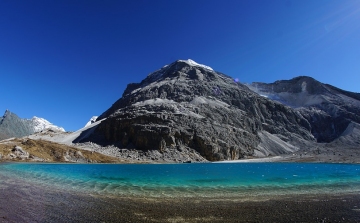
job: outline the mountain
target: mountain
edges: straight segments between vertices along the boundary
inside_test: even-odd
[[[21,137],[29,135],[34,133],[39,132],[45,129],[51,129],[51,130],[64,132],[66,131],[62,128],[54,125],[48,121],[42,118],[39,118],[35,116],[31,119],[25,119],[19,118],[16,114],[11,112],[7,109],[4,114],[0,119],[0,140],[1,140],[14,137]]]
[[[253,92],[246,85],[236,82],[230,77],[214,70],[208,66],[202,65],[190,60],[178,60],[148,75],[142,82],[129,84],[125,90],[122,97],[114,103],[111,107],[98,117],[97,121],[104,120],[86,137],[82,137],[80,142],[94,142],[104,145],[112,144],[122,148],[133,148],[144,151],[155,150],[162,152],[173,149],[180,151],[188,152],[193,150],[199,153],[208,160],[233,160],[255,156],[263,156],[285,154],[294,152],[305,146],[310,147],[316,143],[316,139],[311,131],[311,123],[299,111]]]
[[[301,76],[288,80],[283,80],[268,84],[257,82],[247,85],[250,89],[259,94],[270,99],[278,101],[283,104],[291,107],[295,110],[300,112],[303,117],[310,123],[312,135],[321,143],[329,143],[339,138],[349,126],[357,126],[360,121],[360,94],[346,91],[340,89],[330,85],[322,83],[310,77],[305,76]],[[348,142],[349,145],[354,142]]]
[[[36,132],[40,132],[46,129],[50,129],[54,131],[66,132],[65,131],[65,129],[61,127],[59,127],[42,118],[40,118],[35,116],[29,120],[33,123],[32,124],[35,134]]]

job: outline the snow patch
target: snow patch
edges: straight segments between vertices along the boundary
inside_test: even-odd
[[[301,86],[302,90],[302,92],[306,92],[307,83],[304,81]]]
[[[208,70],[214,71],[212,68],[206,65],[200,64],[190,59],[186,60],[179,60],[180,62],[184,62],[190,65],[191,66],[196,66],[201,67]]]
[[[228,108],[230,105],[222,101],[216,99],[216,98],[211,99],[201,96],[197,96],[199,97],[195,97],[190,103],[191,104],[197,105],[202,104],[207,104],[211,106],[212,107],[219,107]]]
[[[140,106],[151,105],[168,104],[173,104],[178,103],[172,100],[156,98],[157,99],[151,99],[139,102],[134,103],[133,106]]]
[[[72,146],[75,141],[79,141],[84,138],[90,135],[97,127],[102,121],[106,120],[106,118],[101,120],[100,120],[93,123],[74,132],[64,132],[52,134],[35,134],[28,136],[28,138],[33,139],[40,139],[58,143]]]
[[[141,90],[143,88],[138,88],[134,90],[129,94],[133,94]]]
[[[246,85],[249,89],[263,97],[265,97],[272,100],[277,101],[285,105],[297,108],[300,107],[309,106],[313,105],[320,104],[325,101],[324,97],[320,95],[312,95],[308,94],[307,89],[306,91],[307,83],[303,82],[301,86],[302,88],[302,92],[296,93],[282,92],[278,93],[274,92],[271,92],[271,90],[264,89],[255,85],[246,84]]]
[[[34,132],[39,132],[45,129],[50,129],[58,131],[65,132],[64,128],[60,127],[57,126],[42,118],[41,118],[34,116],[31,120],[31,121],[33,124]]]
[[[86,127],[96,122],[96,118],[97,120],[98,116],[93,116],[86,124],[84,127]]]

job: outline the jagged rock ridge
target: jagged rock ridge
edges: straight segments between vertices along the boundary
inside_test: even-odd
[[[21,137],[29,135],[34,133],[39,132],[45,129],[51,129],[56,131],[60,131],[64,132],[65,130],[62,128],[54,125],[45,119],[34,116],[33,118],[29,119],[24,119],[20,118],[14,113],[8,110],[6,110],[4,114],[0,119],[0,140],[1,140],[14,137]]]
[[[330,85],[321,83],[310,77],[305,76],[301,76],[288,80],[277,81],[269,84],[256,82],[249,85],[249,88],[261,95],[280,102],[293,108],[298,111],[307,119],[311,126],[311,131],[318,142],[325,143],[323,142],[329,143],[341,136],[351,123],[360,123],[360,94],[346,91],[340,89]]]

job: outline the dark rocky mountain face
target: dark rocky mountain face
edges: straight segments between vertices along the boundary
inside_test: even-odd
[[[351,123],[360,123],[360,94],[342,90],[330,85],[321,83],[310,77],[301,76],[288,80],[278,81],[269,84],[263,83],[253,83],[247,86],[259,94],[293,107],[297,111],[311,124],[311,132],[318,142],[324,142],[329,143],[341,136]]]
[[[0,140],[1,140],[13,137],[20,137],[32,134],[34,131],[31,125],[31,121],[29,120],[19,118],[16,114],[13,113],[8,110],[6,110],[4,115],[0,120]]]
[[[316,142],[311,132],[311,123],[298,111],[279,103],[256,94],[243,84],[237,83],[231,78],[208,67],[197,64],[190,60],[185,61],[177,61],[149,75],[140,83],[129,84],[124,92],[122,97],[100,116],[98,120],[104,119],[90,136],[81,141],[91,141],[103,144],[115,144],[123,148],[134,148],[142,150],[156,150],[163,151],[171,147],[181,151],[191,148],[197,151],[208,160],[238,159],[249,156],[259,156],[274,155],[292,152],[298,149],[300,144]]]

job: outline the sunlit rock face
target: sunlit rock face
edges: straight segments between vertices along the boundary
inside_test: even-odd
[[[32,134],[34,131],[30,124],[29,120],[19,118],[16,114],[13,113],[8,110],[6,110],[3,116],[0,120],[0,140],[9,138],[14,137],[20,137]]]
[[[302,76],[287,80],[278,81],[268,84],[257,82],[247,86],[252,90],[265,97],[281,102],[282,104],[290,106],[301,113],[301,114],[310,124],[312,133],[318,142],[324,142],[328,143],[333,141],[341,136],[351,123],[360,123],[360,94],[342,90],[330,85],[321,83],[310,77]]]
[[[96,120],[106,119],[99,124],[93,134],[81,141],[91,141],[104,144],[115,144],[123,148],[133,148],[143,150],[154,150],[163,151],[169,148],[174,148],[180,151],[184,150],[193,149],[209,160],[232,160],[252,156],[264,156],[288,153],[298,150],[301,142],[307,142],[314,143],[316,139],[311,133],[311,125],[307,119],[302,116],[300,112],[257,94],[244,85],[235,81],[230,77],[218,72],[207,66],[199,64],[191,60],[181,60],[168,65],[148,75],[142,82],[129,84],[122,97]]]

